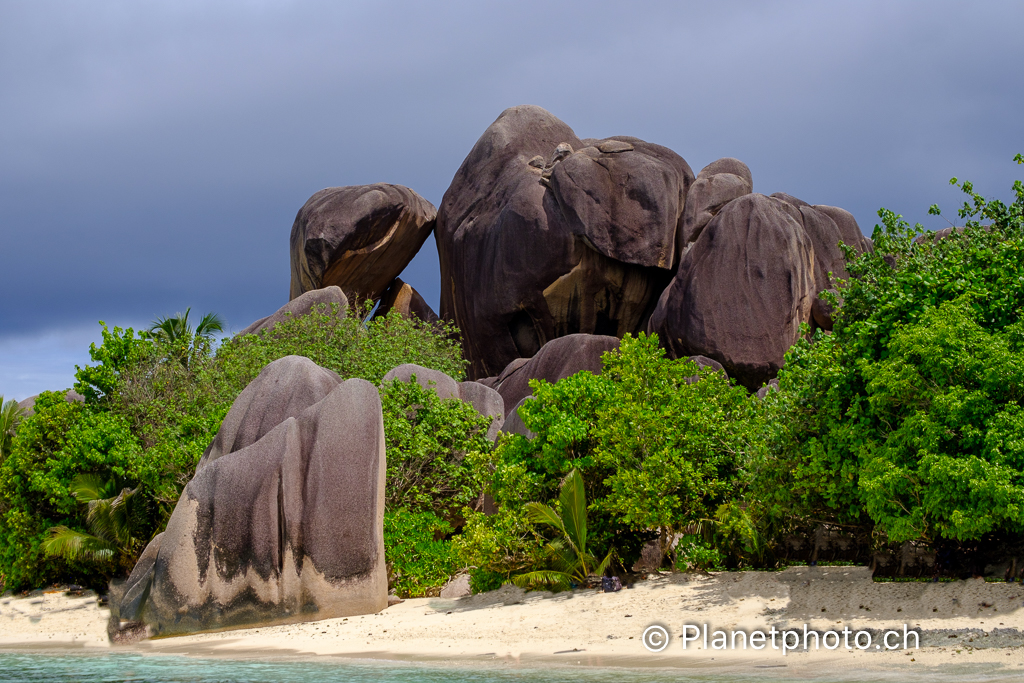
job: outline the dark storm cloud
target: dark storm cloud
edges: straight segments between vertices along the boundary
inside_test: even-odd
[[[736,156],[751,165],[756,192],[786,191],[812,202],[849,208],[869,233],[880,205],[937,228],[945,224],[924,214],[937,201],[951,214],[961,199],[945,182],[952,176],[971,178],[984,193],[1005,198],[1018,170],[1010,160],[1024,145],[1019,119],[1024,99],[1018,36],[1024,13],[1021,3],[861,2],[605,3],[509,2],[503,3],[172,2],[168,3],[0,3],[0,287],[17,295],[0,297],[0,345],[9,356],[0,369],[0,391],[14,380],[4,368],[41,362],[34,339],[104,319],[134,325],[181,309],[218,310],[236,330],[284,303],[288,284],[288,235],[295,213],[309,195],[325,186],[385,181],[409,185],[436,204],[471,145],[503,108],[520,103],[540,104],[573,126],[581,136],[634,135],[669,146],[698,169],[720,156]],[[406,277],[435,305],[439,286],[435,252],[429,244],[410,267]]]

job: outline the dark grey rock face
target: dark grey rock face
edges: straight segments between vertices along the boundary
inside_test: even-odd
[[[667,148],[630,137],[616,137],[603,141],[583,141],[591,144],[568,156],[552,168],[549,184],[555,194],[571,233],[583,238],[603,255],[620,262],[643,266],[671,269],[675,261],[675,234],[694,175],[684,159]]]
[[[546,342],[575,332],[619,336],[641,330],[673,268],[675,235],[693,173],[683,159],[665,148],[632,138],[581,141],[567,125],[540,107],[522,106],[508,109],[484,132],[456,174],[439,207],[436,234],[441,270],[441,317],[455,322],[461,331],[472,379],[496,375],[515,358],[533,356]]]
[[[376,301],[411,260],[433,229],[436,211],[431,204],[409,188],[381,183],[370,185],[328,188],[314,194],[298,212],[291,233],[291,277],[290,298],[294,299],[304,292],[333,285],[339,286],[350,299]]]
[[[620,343],[617,337],[601,335],[573,334],[550,341],[532,358],[523,363],[520,358],[515,360],[501,374],[496,389],[503,399],[507,414],[511,415],[511,409],[533,393],[528,384],[530,379],[542,379],[553,383],[584,370],[599,374],[602,370],[602,357],[605,352],[617,349]]]
[[[678,237],[677,247],[680,255],[688,244],[696,240],[702,230],[723,207],[731,201],[753,192],[752,177],[749,169],[743,162],[733,158],[724,158],[713,162],[701,170],[689,191]]]
[[[783,363],[785,351],[798,339],[800,322],[808,322],[815,293],[813,245],[800,224],[791,214],[791,205],[779,199],[751,193],[728,203],[706,226],[683,258],[676,276],[661,297],[649,324],[649,331],[656,332],[673,357],[704,355],[721,363],[729,375],[752,391],[774,376]]]
[[[253,334],[272,329],[278,323],[286,320],[308,314],[314,307],[323,307],[327,313],[344,317],[347,311],[348,301],[343,291],[338,286],[328,286],[321,289],[316,289],[306,292],[295,298],[271,315],[256,321],[235,335]]]
[[[165,530],[145,552],[126,587],[121,619],[144,621],[156,636],[376,613],[388,605],[382,531],[386,462],[381,404],[375,386],[355,378],[335,385],[323,398],[278,424],[252,443],[207,462],[186,487]],[[282,404],[295,406],[337,379],[330,376],[314,377],[321,386],[305,391],[273,379],[298,362],[285,358],[281,368],[264,373],[252,384],[265,383],[266,406],[274,406],[279,392]],[[249,423],[263,428],[272,415],[258,411],[262,397],[250,398],[234,443],[246,443]]]

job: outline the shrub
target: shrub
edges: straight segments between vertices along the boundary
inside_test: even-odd
[[[490,471],[490,489],[500,509],[493,518],[470,514],[460,547],[464,560],[481,572],[510,573],[541,564],[543,539],[530,529],[523,511],[529,502],[552,500],[562,479],[574,468],[581,474],[588,503],[588,533],[594,554],[602,555],[613,548],[626,566],[632,565],[645,541],[660,535],[667,550],[667,538],[695,523],[712,519],[719,506],[734,497],[738,463],[761,444],[756,401],[720,374],[697,366],[687,359],[669,360],[658,346],[656,336],[623,337],[619,350],[604,355],[600,377],[584,371],[554,384],[531,382],[535,398],[519,408],[524,424],[537,435],[532,441],[517,435],[505,436],[486,466]]]
[[[477,506],[481,496],[483,483],[478,470],[471,466],[472,455],[490,452],[491,444],[486,435],[492,418],[482,416],[469,404],[454,398],[441,400],[434,391],[425,389],[416,382],[393,381],[384,383],[380,390],[384,419],[387,453],[386,510],[404,509],[414,512],[431,512],[452,520],[464,506]]]
[[[971,200],[959,211],[967,226],[943,239],[935,239],[887,209],[880,210],[881,224],[874,230],[875,250],[850,262],[851,279],[839,286],[843,306],[838,312],[833,333],[801,341],[788,353],[778,392],[766,399],[769,449],[751,463],[751,503],[768,516],[798,524],[814,520],[850,525],[874,533],[883,542],[918,541],[934,547],[977,547],[1016,537],[1024,528],[1024,421],[1021,416],[1024,288],[1024,185],[1017,181],[1013,205],[983,199],[968,182],[961,185]]]
[[[402,598],[419,597],[436,594],[456,571],[458,562],[450,541],[437,537],[451,534],[452,528],[448,523],[431,512],[413,512],[403,509],[385,511],[384,520],[384,538],[389,588]]]

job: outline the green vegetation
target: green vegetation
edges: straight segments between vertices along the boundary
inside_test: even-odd
[[[388,459],[384,532],[390,586],[402,596],[434,595],[453,573],[468,568],[474,591],[496,588],[504,582],[560,588],[587,582],[594,573],[629,570],[640,557],[680,571],[783,567],[796,561],[861,562],[906,548],[935,552],[937,577],[980,572],[986,563],[1024,550],[1024,193],[1018,181],[1013,204],[986,200],[969,184],[955,181],[969,197],[959,213],[967,225],[940,240],[883,208],[870,254],[846,250],[851,279],[839,283],[833,332],[807,332],[788,353],[777,389],[760,400],[712,369],[666,357],[654,335],[625,336],[618,350],[605,354],[601,375],[583,372],[553,384],[535,380],[519,415],[536,438],[504,434],[493,448],[486,435],[490,420],[456,399],[443,400],[414,382],[381,385]],[[60,579],[91,583],[128,569],[147,540],[162,527],[235,397],[271,360],[300,354],[344,377],[361,377],[377,384],[395,366],[411,361],[461,379],[465,368],[454,329],[408,321],[395,314],[365,323],[366,316],[327,307],[219,345],[210,336],[221,324],[208,315],[193,330],[186,314],[158,321],[146,332],[103,327],[103,343],[90,349],[94,365],[79,369],[75,387],[86,403],[68,403],[62,393],[42,393],[34,415],[21,421],[13,402],[0,403],[0,573],[6,586],[18,589]],[[822,538],[841,539],[846,550],[818,558]]]
[[[122,573],[130,572],[139,553],[146,543],[141,534],[145,518],[142,509],[147,502],[140,494],[140,487],[129,488],[115,476],[105,481],[97,475],[77,475],[70,488],[73,496],[88,507],[85,520],[92,533],[85,533],[62,526],[51,528],[49,537],[42,544],[43,552],[50,557],[59,557],[72,561],[84,557],[102,564],[110,564]]]
[[[534,527],[536,503],[553,499],[560,484],[573,470],[577,472],[588,502],[588,547],[598,556],[614,549],[621,567],[634,564],[645,541],[659,539],[663,554],[671,551],[670,537],[712,520],[718,508],[738,495],[738,466],[761,446],[757,399],[709,368],[700,368],[689,359],[669,360],[658,346],[656,336],[624,337],[619,350],[604,354],[602,375],[583,372],[554,384],[531,382],[535,397],[519,410],[524,424],[538,435],[532,441],[516,434],[504,437],[491,457],[480,462],[499,510],[494,516],[467,510],[467,525],[456,546],[479,585],[489,585],[529,570],[553,569],[546,531]]]
[[[921,231],[890,211],[881,210],[882,225],[874,230],[875,250],[850,264],[851,279],[841,288],[842,305],[832,335],[817,334],[792,348],[777,391],[766,402],[768,433],[764,457],[751,464],[749,497],[763,523],[792,528],[819,520],[848,526],[875,537],[877,546],[913,541],[971,562],[964,553],[984,559],[978,543],[995,550],[1024,531],[1024,322],[1024,186],[1017,181],[1013,205],[985,201],[968,182],[961,186],[970,199],[959,212],[967,226],[943,239],[917,238]]]
[[[526,505],[527,520],[535,524],[544,524],[554,529],[559,535],[544,546],[544,555],[554,568],[531,571],[514,576],[513,581],[516,585],[527,587],[547,586],[564,589],[570,588],[573,583],[582,584],[593,574],[599,576],[603,574],[611,562],[613,549],[600,562],[589,550],[587,542],[587,506],[583,480],[578,471],[573,469],[562,482],[558,503],[558,511],[542,503],[532,502]]]
[[[238,393],[269,363],[287,355],[303,355],[345,377],[361,377],[376,383],[393,367],[410,361],[462,378],[465,365],[452,330],[444,325],[428,326],[393,315],[364,324],[360,316],[326,308],[287,320],[262,333],[231,339],[216,347],[211,335],[218,322],[208,314],[193,331],[185,314],[156,322],[154,332],[102,327],[102,343],[89,349],[94,364],[77,369],[75,390],[85,396],[85,403],[69,403],[62,392],[43,392],[35,405],[36,414],[22,421],[0,469],[0,576],[6,588],[21,589],[59,580],[100,587],[107,577],[131,567],[149,538],[164,528],[181,492]],[[133,491],[132,537],[140,543],[124,543],[102,535],[96,514],[90,524],[89,512],[95,505],[83,505],[82,477],[93,477]],[[479,443],[464,419],[466,438],[449,435],[449,460],[463,458],[465,444]],[[98,552],[102,548],[85,536],[109,541],[118,547],[113,556]],[[424,446],[422,452],[442,460],[441,445],[431,450]],[[389,404],[390,413],[400,412],[397,396]],[[441,414],[454,415],[452,407]]]
[[[20,422],[23,418],[23,411],[15,400],[11,399],[5,401],[3,395],[0,395],[0,461],[4,460],[10,452],[14,437]]]

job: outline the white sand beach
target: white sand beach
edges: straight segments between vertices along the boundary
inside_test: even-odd
[[[608,667],[673,667],[726,669],[785,668],[788,673],[805,670],[817,676],[841,675],[852,670],[884,670],[979,665],[1024,671],[1024,586],[975,580],[946,583],[873,583],[866,569],[846,567],[794,567],[782,572],[720,573],[712,576],[661,574],[613,594],[584,589],[565,594],[525,593],[509,585],[496,592],[452,600],[435,598],[409,599],[374,615],[147,640],[129,646],[111,646],[106,634],[109,611],[97,605],[95,596],[69,598],[58,592],[0,601],[0,648],[26,650],[51,649],[128,649],[136,652],[237,657],[335,656],[412,661],[502,663],[525,665],[557,664]],[[703,650],[700,637],[684,650],[681,638],[684,622],[715,631],[808,629],[821,631],[873,629],[873,642],[867,649],[847,648],[785,651],[766,642],[764,649]],[[660,654],[647,651],[640,640],[645,629],[653,624],[665,626],[672,638]],[[922,630],[921,648],[902,650],[904,625]],[[878,644],[886,628],[899,633],[888,640],[900,648],[888,651]]]

